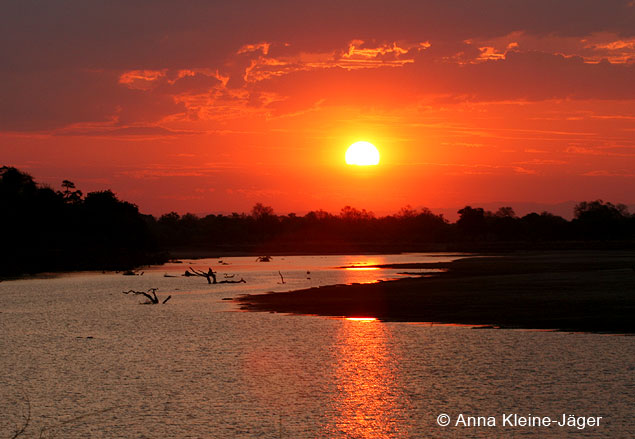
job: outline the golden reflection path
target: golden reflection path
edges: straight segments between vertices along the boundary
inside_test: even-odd
[[[344,273],[346,277],[345,283],[373,283],[377,282],[377,271],[381,269],[376,266],[386,263],[385,258],[381,257],[357,257],[353,259],[345,262],[349,265],[344,267]]]
[[[399,437],[398,424],[398,396],[395,391],[396,385],[395,369],[396,365],[386,342],[390,335],[389,330],[385,324],[373,318],[357,317],[345,319],[339,331],[336,352],[336,366],[335,371],[337,383],[338,395],[335,405],[334,433],[345,437],[356,438],[378,438]]]

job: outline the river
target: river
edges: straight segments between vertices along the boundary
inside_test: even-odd
[[[0,435],[7,438],[29,418],[24,437],[65,438],[322,438],[528,437],[635,437],[632,415],[634,404],[635,342],[631,336],[476,328],[461,326],[383,322],[372,320],[241,312],[229,298],[242,294],[292,290],[322,285],[397,279],[401,270],[368,269],[363,266],[386,263],[448,261],[460,256],[447,254],[405,254],[397,255],[287,256],[260,263],[249,257],[185,261],[149,268],[137,276],[124,276],[120,273],[77,273],[0,282]],[[568,416],[601,417],[600,426],[503,426],[505,414],[560,418]],[[190,266],[204,270],[212,265],[220,281],[245,279],[246,283],[209,285],[204,278],[179,276]],[[156,288],[160,301],[171,295],[168,303],[142,307],[140,297],[122,294],[123,290]],[[463,426],[460,415],[493,421],[497,426]],[[438,426],[437,416],[448,414],[450,426]],[[354,264],[356,269],[337,268]]]

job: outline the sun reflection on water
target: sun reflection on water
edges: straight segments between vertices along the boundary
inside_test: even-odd
[[[353,283],[373,283],[377,282],[378,272],[381,269],[377,266],[386,263],[385,259],[381,257],[358,257],[354,259],[351,258],[343,268],[346,279],[346,283],[352,284]]]
[[[347,437],[364,438],[374,438],[395,437],[398,429],[398,402],[394,389],[396,385],[395,380],[394,362],[386,342],[390,335],[386,325],[373,318],[355,317],[345,319],[338,333],[336,376],[338,389],[338,396],[334,423],[337,434],[343,434]]]

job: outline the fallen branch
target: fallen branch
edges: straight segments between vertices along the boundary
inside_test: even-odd
[[[31,408],[30,401],[27,395],[24,395],[26,402],[26,413],[23,413],[22,418],[23,418],[22,427],[16,427],[16,430],[11,438],[11,439],[15,439],[22,435],[26,430],[29,425],[31,418]]]
[[[187,277],[192,276],[197,276],[206,278],[209,284],[217,284],[216,274],[211,267],[205,272],[201,270],[197,270],[191,267],[188,268],[189,271],[186,270],[183,276]]]
[[[225,280],[217,282],[220,284],[229,284],[242,283],[246,283],[246,281],[242,278],[239,279],[241,280]]]
[[[159,304],[159,299],[156,294],[157,288],[149,288],[147,292],[131,290],[121,292],[124,294],[142,295],[149,300],[141,304]],[[171,297],[170,294],[162,303],[162,304],[166,303]]]

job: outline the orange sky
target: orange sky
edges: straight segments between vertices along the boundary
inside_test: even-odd
[[[197,213],[244,212],[258,201],[272,206],[278,214],[321,209],[336,212],[346,204],[384,214],[406,206],[438,208],[497,202],[550,204],[596,199],[635,205],[635,2],[624,1],[451,2],[366,1],[305,3],[280,1],[260,2],[158,2],[109,2],[99,5],[76,0],[50,4],[28,0],[0,6],[0,165],[17,166],[56,188],[66,178],[85,191],[109,188],[147,213],[159,214],[172,210]],[[370,169],[344,165],[345,148],[359,139],[373,142],[383,155],[380,166]]]

